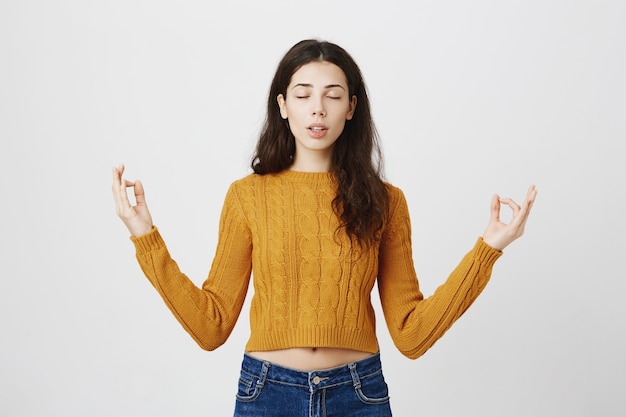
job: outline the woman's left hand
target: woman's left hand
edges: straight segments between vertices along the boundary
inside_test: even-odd
[[[529,188],[525,199],[521,206],[517,205],[511,198],[501,198],[497,195],[493,196],[491,202],[491,215],[489,223],[482,237],[485,243],[498,250],[502,250],[515,240],[523,235],[525,226],[531,209],[536,197],[537,193],[536,187],[532,184]],[[504,223],[500,220],[500,210],[502,205],[509,206],[513,212],[512,219],[508,224]]]

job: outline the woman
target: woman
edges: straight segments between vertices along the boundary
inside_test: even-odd
[[[251,332],[244,355],[234,416],[285,416],[326,415],[391,416],[387,387],[383,378],[370,293],[376,281],[386,322],[397,348],[409,358],[417,358],[427,351],[464,312],[488,283],[494,263],[507,245],[521,236],[537,191],[531,186],[521,207],[513,201],[494,196],[491,203],[491,218],[484,233],[448,278],[431,297],[424,300],[413,268],[409,214],[403,191],[383,181],[380,170],[380,154],[366,90],[359,68],[349,54],[336,44],[307,39],[293,46],[279,63],[269,94],[266,119],[252,163],[254,173],[234,182],[228,190],[221,215],[218,244],[209,276],[200,289],[177,268],[150,216],[141,183],[122,179],[124,166],[113,168],[113,190],[117,213],[131,233],[141,267],[180,323],[203,349],[212,350],[224,343],[233,329],[247,294],[249,279],[253,273],[254,294],[250,313]],[[499,219],[501,205],[509,206],[514,214],[507,225]],[[131,206],[125,189],[133,187],[137,205]]]

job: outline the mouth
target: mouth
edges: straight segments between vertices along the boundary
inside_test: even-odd
[[[325,125],[316,123],[308,126],[307,129],[309,131],[309,135],[310,137],[315,139],[319,139],[323,138],[328,130],[328,127]]]

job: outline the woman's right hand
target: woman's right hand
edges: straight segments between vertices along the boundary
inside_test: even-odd
[[[116,208],[116,213],[127,227],[132,236],[140,236],[149,233],[153,227],[152,219],[146,204],[143,186],[139,180],[133,182],[123,179],[124,165],[120,164],[119,166],[112,169],[113,179],[112,189]],[[132,206],[128,198],[127,191],[129,187],[133,187],[136,205]]]

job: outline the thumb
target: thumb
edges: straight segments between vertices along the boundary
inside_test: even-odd
[[[137,205],[147,206],[146,205],[146,203],[144,189],[142,184],[141,181],[137,180],[135,182],[134,189],[134,193]]]

